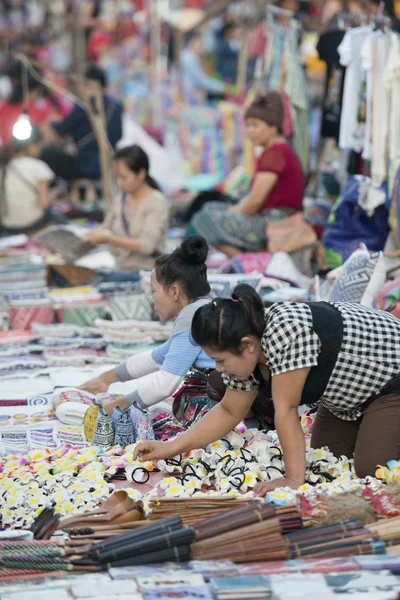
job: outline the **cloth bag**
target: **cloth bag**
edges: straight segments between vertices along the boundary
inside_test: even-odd
[[[92,403],[87,410],[84,417],[83,422],[85,436],[88,442],[92,442],[93,440],[94,432],[97,419],[99,411],[99,406],[94,399]]]
[[[268,250],[273,253],[278,252],[282,252],[291,253],[296,251],[313,245],[317,240],[317,236],[314,230],[310,224],[306,222],[303,213],[298,212],[293,215],[289,216],[278,221],[266,224],[266,235]]]
[[[365,243],[370,251],[380,251],[384,248],[389,231],[388,216],[388,210],[386,206],[386,194],[383,188],[373,188],[370,178],[359,176],[349,177],[341,197],[331,213],[323,238],[324,254],[327,267],[331,269],[338,267],[358,248],[361,243]]]
[[[134,443],[136,439],[134,426],[128,409],[126,412],[119,407],[116,407],[112,414],[112,420],[114,427],[115,434],[114,443],[115,445],[119,445],[123,448],[130,445]]]
[[[154,440],[155,438],[154,432],[150,416],[148,412],[140,409],[136,406],[132,405],[130,409],[130,415],[131,421],[133,425],[135,436],[136,441],[147,441]]]
[[[102,407],[99,407],[99,409],[94,429],[92,441],[93,445],[105,447],[109,447],[113,445],[115,436],[114,425],[111,417],[107,415]]]

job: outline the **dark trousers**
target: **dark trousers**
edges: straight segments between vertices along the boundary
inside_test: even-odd
[[[374,476],[377,465],[385,465],[389,460],[400,458],[400,394],[390,394],[385,396],[380,396],[369,405],[362,417],[356,421],[346,421],[335,416],[323,406],[319,406],[312,431],[311,444],[312,448],[328,447],[335,456],[345,455],[349,458],[354,458],[355,471],[358,477],[362,478],[368,475]]]
[[[84,177],[81,171],[75,156],[73,156],[56,147],[47,147],[42,150],[41,159],[52,169],[56,176],[66,181],[73,181]]]

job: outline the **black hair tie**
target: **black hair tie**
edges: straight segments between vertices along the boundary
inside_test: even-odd
[[[180,454],[178,459],[173,458],[167,459],[166,459],[165,463],[166,461],[167,466],[181,466],[182,464],[182,454]]]
[[[150,477],[150,472],[146,469],[143,467],[137,467],[132,471],[131,476],[132,482],[139,484],[145,484],[149,481]],[[147,477],[145,480],[139,481],[136,479],[135,480],[135,475],[136,471],[142,471]]]

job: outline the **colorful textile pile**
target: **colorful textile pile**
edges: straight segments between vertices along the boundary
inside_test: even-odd
[[[57,316],[59,322],[78,326],[89,327],[94,325],[96,319],[104,318],[106,313],[106,306],[100,293],[93,286],[84,286],[80,287],[61,289],[55,289],[51,291],[53,301]]]
[[[39,255],[30,255],[26,252],[19,256],[0,257],[0,282],[1,294],[6,294],[19,293],[23,290],[38,291],[40,292],[46,288],[47,283],[46,279],[47,275],[46,267],[43,261]]]

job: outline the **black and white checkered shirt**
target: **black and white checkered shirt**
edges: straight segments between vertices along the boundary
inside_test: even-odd
[[[343,340],[335,365],[324,393],[319,402],[339,418],[350,421],[358,419],[363,413],[363,405],[373,395],[378,394],[387,383],[400,372],[400,320],[386,312],[368,309],[358,304],[346,303],[331,303],[340,312],[343,320]],[[306,304],[286,302],[274,305],[265,311],[266,317],[266,327],[261,341],[266,363],[272,376],[299,369],[317,366],[321,345],[320,339],[313,329],[313,320],[310,307]],[[224,375],[224,381],[229,388],[239,391],[248,391],[259,388],[259,383],[254,376],[242,381]]]

